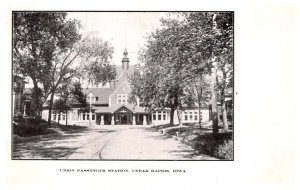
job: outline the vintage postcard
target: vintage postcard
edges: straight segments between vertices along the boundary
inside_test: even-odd
[[[297,172],[297,92],[296,46],[297,6],[293,1],[203,1],[185,0],[140,2],[136,0],[117,2],[113,0],[107,2],[88,0],[84,2],[57,0],[39,3],[30,1],[3,1],[1,29],[1,56],[2,124],[1,137],[3,144],[1,152],[3,189],[80,189],[87,188],[110,189],[222,189],[243,188],[250,189],[264,187],[294,189],[299,183]]]
[[[12,11],[12,19],[12,52],[13,56],[12,115],[12,159],[38,159],[127,160],[233,160],[234,78],[234,11],[219,12],[214,11],[176,12],[167,11],[163,12],[126,11],[122,12],[48,11]]]

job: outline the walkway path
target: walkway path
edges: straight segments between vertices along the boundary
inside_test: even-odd
[[[21,143],[16,143],[14,146],[13,157],[18,159],[82,159],[87,160],[94,159],[117,160],[200,160],[215,159],[205,156],[195,155],[192,148],[180,142],[173,138],[167,138],[152,130],[147,127],[117,126],[109,126],[109,127],[98,129],[87,129],[89,130],[73,133],[69,133],[59,137],[50,137],[39,139],[33,141]]]

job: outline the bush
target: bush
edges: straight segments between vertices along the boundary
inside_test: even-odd
[[[41,135],[53,133],[53,130],[49,129],[46,121],[39,118],[22,118],[16,117],[18,118],[14,118],[13,129],[13,134],[18,135],[22,137],[31,136]]]
[[[214,135],[211,133],[204,134],[200,134],[195,140],[196,140],[194,147],[197,150],[202,154],[206,154],[214,157],[222,159],[231,160],[233,159],[233,148],[232,137],[232,133],[228,132],[230,133],[220,133],[216,135]]]
[[[228,140],[226,141],[218,147],[216,151],[215,152],[215,156],[223,159],[229,160],[233,160],[233,142],[232,140]]]

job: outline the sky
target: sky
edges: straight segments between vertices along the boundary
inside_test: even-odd
[[[132,65],[136,64],[138,61],[138,52],[141,47],[143,47],[146,41],[145,38],[150,32],[155,30],[156,28],[160,26],[159,18],[166,16],[167,13],[159,12],[68,12],[68,18],[80,20],[82,27],[80,32],[82,33],[83,37],[88,33],[96,33],[98,37],[106,41],[110,42],[114,49],[114,53],[113,55],[112,62],[117,65],[122,65],[121,61],[123,57],[123,53],[125,48],[127,49],[130,62],[129,64]],[[27,81],[26,88],[30,88],[33,87],[32,81],[28,79]]]
[[[138,52],[140,48],[144,46],[145,42],[145,37],[152,31],[161,25],[160,24],[159,19],[164,16],[166,16],[166,13],[156,12],[70,12],[67,17],[76,19],[80,21],[82,26],[81,33],[82,31],[83,36],[90,32],[96,32],[100,38],[106,41],[109,41],[114,48],[113,63],[117,65],[121,65],[121,60],[123,56],[123,52],[125,48],[127,48],[130,65],[136,64],[138,60]]]

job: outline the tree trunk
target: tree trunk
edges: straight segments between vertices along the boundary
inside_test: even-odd
[[[175,109],[173,108],[171,108],[170,115],[170,125],[173,126],[174,124],[174,115]],[[156,117],[156,119],[157,119],[157,118]]]
[[[66,110],[65,109],[66,114],[66,118],[65,116],[66,122],[66,127],[67,125],[68,115],[68,111]]]
[[[201,72],[200,77],[201,84],[200,93],[198,93],[198,112],[199,122],[199,126],[200,130],[202,128],[201,123],[202,118],[201,111],[201,103],[203,92],[203,82],[204,84],[203,80],[203,76]]]
[[[201,123],[202,118],[201,111],[201,101],[198,101],[198,111],[199,125],[200,130],[202,128]]]
[[[218,132],[218,120],[217,103],[217,99],[216,82],[216,69],[214,66],[212,69],[212,81],[211,79],[212,85],[211,90],[212,94],[211,98],[212,108],[212,122],[213,134],[217,134]]]
[[[50,98],[49,105],[48,120],[48,125],[51,126],[51,117],[53,104],[54,98],[54,92],[52,92]]]
[[[61,112],[59,110],[58,117],[58,125],[59,125],[61,114]]]
[[[177,107],[177,112],[179,124],[179,126],[182,126],[182,111],[178,108]]]
[[[227,116],[226,105],[225,101],[226,100],[222,101],[221,105],[222,113],[223,127],[224,131],[228,131],[228,127]]]
[[[40,96],[39,98],[38,93],[39,90],[37,82],[33,79],[32,79],[34,87],[33,86],[32,96],[33,102],[32,100],[33,104],[34,114],[35,116],[39,116],[40,114],[40,109],[39,100]]]
[[[218,132],[218,120],[217,103],[217,94],[216,87],[217,67],[216,69],[217,65],[214,54],[212,51],[212,73],[211,77],[212,77],[211,81],[212,85],[211,88],[212,97],[211,95],[212,113],[212,123],[213,133],[215,136]],[[213,17],[213,30],[216,30],[216,18],[217,14],[214,14]]]

